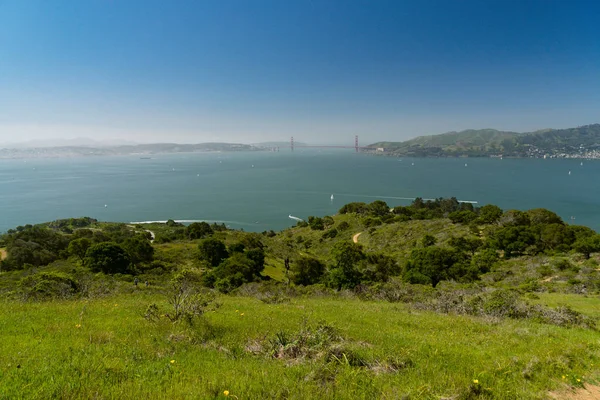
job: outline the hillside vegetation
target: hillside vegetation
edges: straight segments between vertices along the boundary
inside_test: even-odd
[[[246,233],[215,224],[197,223],[186,226],[173,222],[131,226],[82,218],[16,227],[0,237],[0,247],[7,251],[0,272],[0,398],[223,398],[440,399],[547,399],[550,392],[564,394],[596,383],[599,377],[600,235],[588,228],[566,224],[551,210],[502,210],[492,204],[479,208],[453,199],[415,200],[410,206],[390,208],[384,201],[346,204],[335,216],[313,217],[283,232]]]
[[[469,130],[458,132],[450,132],[442,134],[429,136],[423,136],[403,142],[378,142],[368,146],[374,148],[385,148],[387,153],[391,155],[420,157],[437,156],[441,157],[454,156],[475,156],[539,157],[543,156],[560,157],[570,156],[591,157],[596,157],[600,146],[600,123],[568,129],[549,129],[532,132],[523,133],[499,131],[493,129]]]

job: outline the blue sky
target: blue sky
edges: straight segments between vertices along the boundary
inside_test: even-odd
[[[381,140],[402,140],[420,135],[472,128],[492,128],[521,131],[578,126],[600,121],[600,1],[453,1],[253,0],[180,1],[74,0],[0,0],[0,143],[46,138],[92,137],[100,140],[119,138],[141,142],[171,141],[182,142],[224,141],[232,142],[287,141],[292,134],[299,141],[352,144],[356,133],[363,144]]]

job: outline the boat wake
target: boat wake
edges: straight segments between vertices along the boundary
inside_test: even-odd
[[[297,221],[304,221],[303,219],[293,216],[290,213],[289,218]]]

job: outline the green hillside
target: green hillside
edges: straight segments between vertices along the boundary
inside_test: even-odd
[[[450,132],[438,135],[418,137],[404,142],[378,142],[368,146],[374,148],[385,148],[387,154],[402,156],[502,156],[524,157],[561,156],[579,156],[596,157],[600,146],[600,124],[594,124],[575,128],[565,129],[548,129],[532,132],[523,133],[499,131],[491,129],[475,130],[467,130],[459,132]]]
[[[0,237],[0,398],[125,398],[344,399],[519,399],[568,398],[595,390],[600,377],[600,350],[598,343],[600,284],[600,235],[588,228],[566,224],[553,212],[542,209],[504,211],[492,205],[477,208],[454,199],[416,200],[410,206],[390,208],[382,201],[346,204],[335,216],[314,217],[282,232],[247,233],[216,224],[196,223],[186,226],[174,222],[130,225],[80,218],[16,227]]]

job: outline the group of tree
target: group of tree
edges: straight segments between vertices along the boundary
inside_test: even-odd
[[[93,271],[99,271],[107,273],[124,273],[131,272],[133,267],[153,261],[154,249],[150,243],[148,232],[137,232],[124,224],[114,224],[92,229],[88,228],[95,220],[88,218],[78,218],[76,219],[60,220],[45,224],[20,226],[7,232],[1,239],[3,244],[6,248],[8,255],[1,263],[2,270],[16,270],[47,265],[59,259],[65,259],[72,256]]]
[[[202,239],[198,245],[198,250],[199,258],[204,262],[208,269],[203,276],[203,282],[206,286],[217,289],[223,292],[228,292],[246,283],[260,281],[266,279],[261,273],[264,269],[265,263],[265,258],[264,245],[257,234],[246,234],[240,242],[233,243],[228,248],[223,241],[213,237]]]

